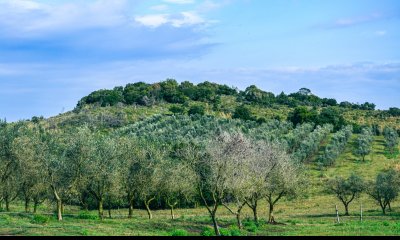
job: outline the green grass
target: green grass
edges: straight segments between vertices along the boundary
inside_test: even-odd
[[[329,177],[340,176],[348,177],[354,171],[368,180],[374,180],[379,171],[390,168],[400,169],[400,160],[399,156],[389,159],[384,155],[384,144],[383,137],[375,137],[372,153],[367,156],[365,161],[353,155],[351,142],[358,137],[354,134],[345,151],[337,160],[334,166],[323,171],[319,170],[317,164],[313,161],[306,165],[309,182],[305,193],[300,197],[291,201],[285,199],[278,203],[275,210],[275,218],[281,225],[271,225],[265,224],[268,215],[266,202],[262,201],[259,207],[259,215],[262,224],[257,225],[251,221],[252,213],[249,208],[245,208],[242,213],[244,229],[240,231],[236,226],[235,217],[222,207],[218,211],[218,219],[222,234],[233,236],[243,235],[284,236],[304,235],[327,236],[343,235],[358,236],[372,235],[376,236],[393,235],[400,235],[400,201],[398,200],[392,203],[393,211],[383,215],[379,207],[368,195],[364,194],[350,204],[350,216],[340,216],[341,224],[335,223],[335,205],[338,206],[340,215],[344,213],[344,207],[334,195],[328,195],[324,190],[324,185]],[[112,214],[116,218],[100,221],[97,216],[97,211],[84,212],[75,206],[66,206],[64,220],[58,223],[54,215],[44,215],[53,211],[55,207],[48,202],[40,206],[37,215],[22,214],[24,208],[22,202],[14,202],[11,206],[11,212],[20,212],[17,214],[0,212],[0,235],[63,236],[105,236],[175,236],[182,235],[197,236],[201,235],[206,236],[213,235],[212,223],[205,208],[189,209],[177,209],[175,213],[177,219],[171,221],[169,210],[153,211],[154,219],[148,221],[146,210],[135,210],[133,219],[126,219],[128,209],[113,210]],[[360,221],[360,204],[363,204],[363,222]]]

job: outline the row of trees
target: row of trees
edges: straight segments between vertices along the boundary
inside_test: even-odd
[[[392,154],[398,151],[399,137],[397,131],[394,129],[389,127],[385,127],[383,132],[384,134],[385,140],[385,144],[388,151]]]
[[[379,173],[374,181],[364,181],[363,178],[353,173],[350,177],[346,178],[341,177],[337,177],[328,181],[327,188],[328,192],[335,194],[337,198],[341,201],[345,208],[345,215],[348,216],[349,214],[349,206],[352,201],[360,197],[363,192],[367,193],[377,204],[381,207],[383,214],[386,214],[386,209],[392,210],[390,204],[397,198],[400,191],[400,177],[399,173],[392,169]]]
[[[292,158],[296,160],[298,162],[305,162],[311,159],[318,150],[322,141],[325,140],[329,133],[333,130],[333,126],[329,124],[327,124],[323,126],[317,126],[317,127],[314,131],[301,141],[300,146],[292,155]]]
[[[164,201],[171,210],[171,217],[174,218],[174,209],[182,202],[192,202],[199,199],[208,210],[214,225],[216,234],[220,235],[217,218],[219,208],[224,205],[237,219],[238,227],[242,228],[241,215],[242,207],[249,206],[253,211],[255,221],[258,221],[257,203],[264,198],[270,206],[269,222],[274,223],[273,211],[276,204],[283,197],[296,194],[301,186],[302,176],[301,165],[294,163],[282,148],[275,144],[255,140],[236,132],[231,133],[221,132],[203,142],[190,142],[173,148],[161,142],[129,136],[107,135],[84,126],[71,131],[47,130],[38,125],[26,123],[8,124],[2,122],[0,130],[0,151],[1,168],[0,203],[5,202],[8,212],[10,202],[18,197],[25,202],[25,211],[30,211],[31,202],[34,202],[34,212],[40,203],[46,200],[52,200],[56,205],[58,220],[63,219],[63,205],[67,203],[79,205],[87,210],[90,198],[95,201],[100,219],[104,217],[104,207],[127,206],[129,210],[128,216],[132,218],[133,210],[136,206],[144,206],[152,219],[151,205],[156,199]]]
[[[325,148],[325,150],[322,156],[318,159],[319,163],[320,163],[325,166],[332,166],[335,162],[335,161],[339,156],[345,149],[348,142],[349,142],[350,138],[352,135],[352,126],[346,126],[341,130],[333,134],[329,143]]]

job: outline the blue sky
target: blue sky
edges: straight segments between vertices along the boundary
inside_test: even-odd
[[[80,98],[95,90],[117,86],[136,81],[155,82],[171,78],[198,83],[207,80],[241,88],[254,84],[267,91],[292,93],[305,86],[319,96],[362,103],[366,101],[373,102],[381,109],[400,106],[400,0],[339,0],[331,1],[309,0],[106,0],[58,0],[0,0],[0,117],[11,121],[30,118],[35,115],[48,117],[73,109]]]

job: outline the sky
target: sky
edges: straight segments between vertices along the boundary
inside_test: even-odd
[[[309,0],[88,0],[0,0],[0,118],[15,121],[36,116],[50,117],[73,109],[80,98],[96,90],[107,89],[139,81],[153,83],[173,78],[180,82],[187,80],[196,83],[210,81],[244,89],[253,84],[266,91],[292,93],[303,87],[308,87],[316,95],[355,103],[374,102],[380,110],[400,106],[400,0],[339,0],[331,1]]]

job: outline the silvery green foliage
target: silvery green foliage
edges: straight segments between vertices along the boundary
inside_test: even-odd
[[[314,130],[314,124],[309,123],[305,123],[301,125],[299,125],[294,129],[284,136],[284,139],[286,143],[286,148],[288,153],[292,153],[296,151],[300,146],[301,142]]]
[[[322,126],[317,126],[317,128],[302,141],[301,140],[300,146],[292,155],[292,159],[298,162],[304,162],[308,160],[318,149],[320,145],[320,144],[328,135],[333,129],[333,127],[331,124],[327,124]]]
[[[318,161],[324,165],[325,166],[332,166],[335,162],[335,161],[344,150],[352,134],[352,126],[349,125],[334,134],[333,135],[329,144],[327,145],[323,154],[319,159]]]
[[[369,128],[363,128],[361,133],[356,140],[356,147],[354,151],[354,154],[358,156],[361,156],[363,159],[364,160],[366,155],[368,155],[371,151],[373,139],[373,134],[371,129]]]
[[[385,144],[388,150],[392,153],[395,151],[398,146],[399,142],[398,134],[397,133],[395,129],[389,127],[385,127],[384,130]]]

